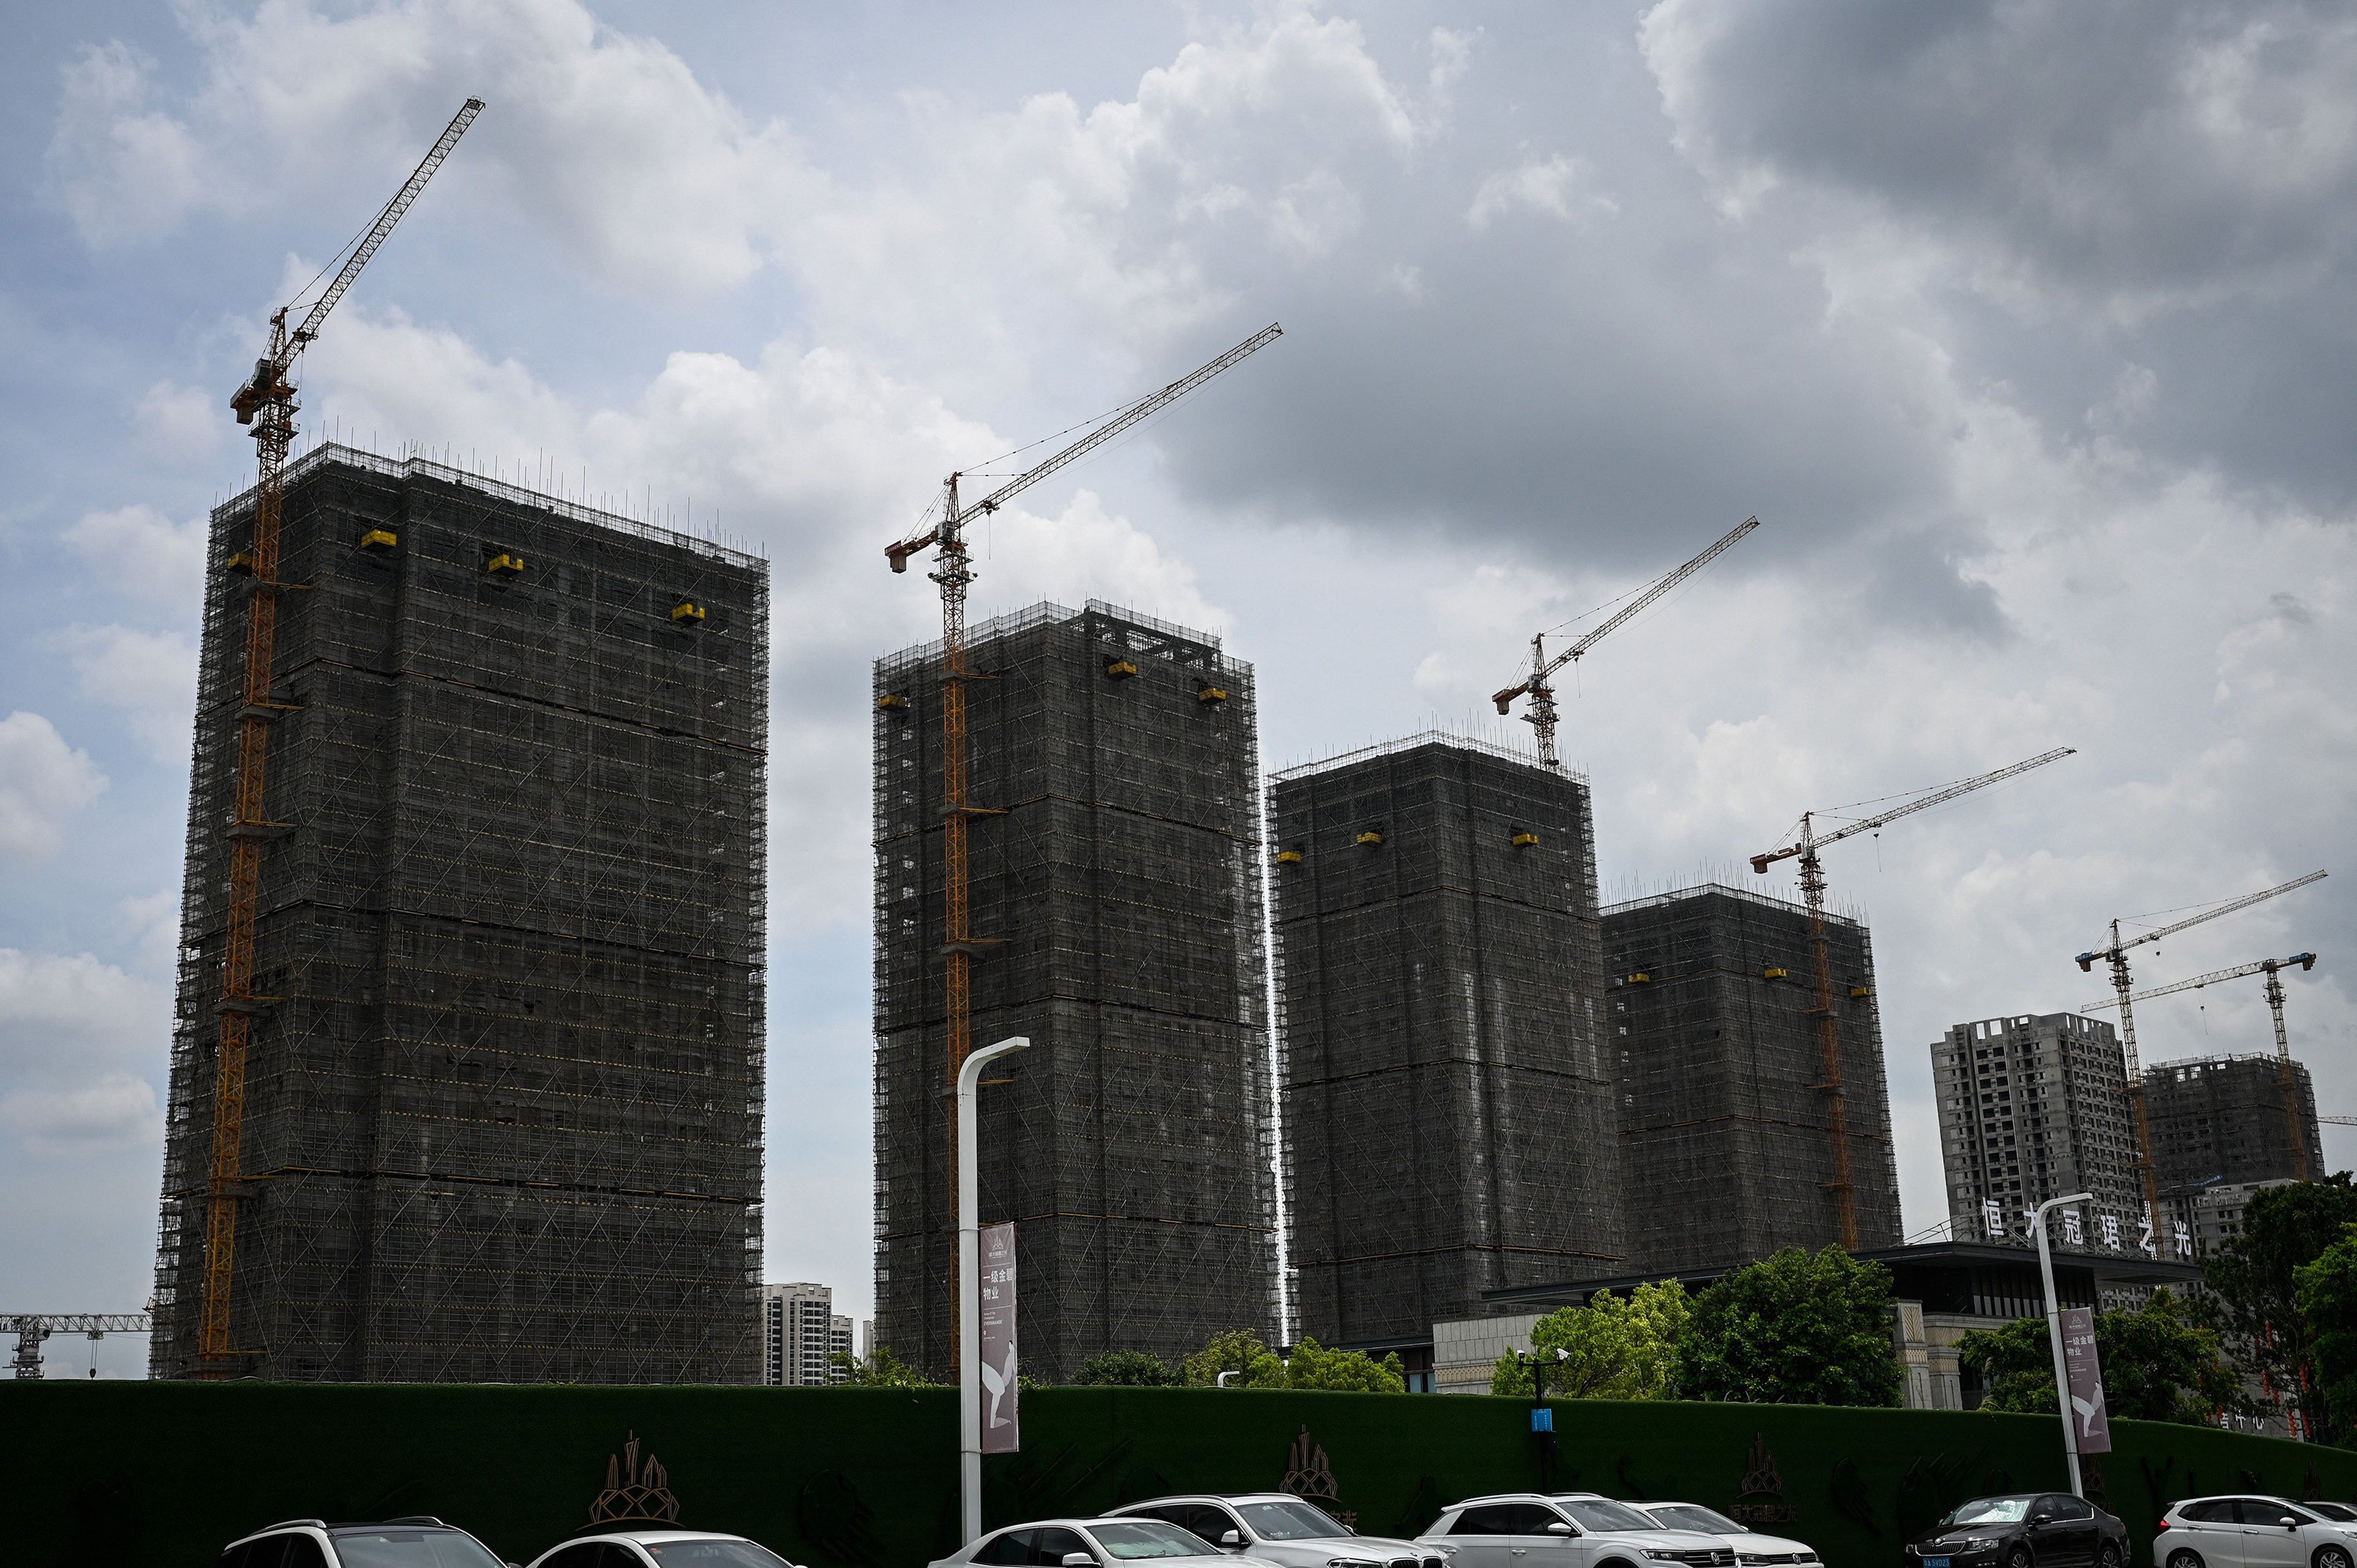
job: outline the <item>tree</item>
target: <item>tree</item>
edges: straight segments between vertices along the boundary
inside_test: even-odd
[[[1724,1276],[1695,1297],[1689,1322],[1677,1345],[1678,1387],[1682,1397],[1730,1402],[1886,1406],[1898,1404],[1903,1381],[1892,1336],[1890,1275],[1881,1265],[1859,1262],[1830,1244],[1814,1255],[1794,1247]]]
[[[1530,1333],[1534,1352],[1546,1362],[1545,1381],[1548,1393],[1571,1398],[1648,1400],[1670,1398],[1677,1384],[1678,1344],[1691,1319],[1691,1305],[1682,1283],[1640,1285],[1626,1298],[1601,1291],[1584,1307],[1564,1307],[1539,1319]],[[1530,1398],[1533,1380],[1526,1364],[1512,1354],[1501,1358],[1493,1369],[1491,1392]]]
[[[2100,1311],[2094,1317],[2097,1353],[2107,1409],[2113,1416],[2206,1425],[2216,1410],[2243,1408],[2244,1402],[2237,1376],[2222,1361],[2216,1331],[2198,1324],[2180,1299],[2162,1288],[2139,1311]],[[2052,1414],[2056,1409],[2051,1343],[2044,1317],[2016,1320],[1996,1330],[1967,1332],[1958,1345],[1959,1360],[1980,1376],[1987,1390],[1981,1409]]]
[[[1181,1365],[1184,1380],[1190,1385],[1216,1385],[1222,1371],[1239,1373],[1230,1386],[1260,1387],[1284,1387],[1285,1366],[1254,1331],[1241,1329],[1214,1336],[1202,1349],[1188,1357]]]
[[[1181,1385],[1187,1380],[1183,1372],[1150,1354],[1135,1351],[1111,1351],[1091,1359],[1082,1365],[1075,1382],[1083,1386],[1161,1387]]]
[[[1402,1364],[1396,1353],[1388,1353],[1379,1361],[1362,1352],[1326,1348],[1306,1335],[1294,1348],[1293,1356],[1284,1366],[1284,1386],[1294,1389],[1392,1393],[1405,1392],[1405,1385]]]
[[[2347,1171],[2324,1180],[2262,1188],[2244,1208],[2243,1233],[2207,1262],[2204,1275],[2216,1325],[2224,1330],[2224,1343],[2238,1368],[2295,1402],[2308,1429],[2319,1434],[2331,1428],[2321,1371],[2313,1362],[2308,1324],[2297,1302],[2297,1270],[2317,1261],[2343,1239],[2346,1226],[2357,1221],[2357,1187]]]
[[[2314,1261],[2295,1270],[2296,1294],[2318,1377],[2326,1423],[2317,1429],[2319,1436],[2345,1446],[2357,1446],[2357,1223],[2343,1228],[2342,1239],[2322,1251]]]
[[[889,1346],[877,1346],[871,1357],[864,1361],[845,1352],[836,1352],[833,1358],[835,1367],[845,1373],[845,1382],[856,1386],[894,1387],[933,1387],[947,1386],[936,1382],[919,1369],[901,1360]]]

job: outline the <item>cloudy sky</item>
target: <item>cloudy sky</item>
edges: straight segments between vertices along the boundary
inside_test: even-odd
[[[1271,767],[1436,724],[1480,726],[1533,633],[1609,602],[1754,512],[1764,526],[1696,584],[1598,648],[1566,696],[1565,752],[1594,779],[1607,897],[1713,874],[1789,893],[1740,867],[1799,814],[1941,783],[2062,744],[2077,757],[1827,854],[1835,890],[1873,921],[1910,1229],[1943,1214],[1926,1047],[1952,1021],[2067,1008],[2104,993],[2069,961],[2115,914],[2149,917],[2330,867],[2333,880],[2165,944],[2139,967],[2151,983],[2312,946],[2324,962],[2290,983],[2292,1033],[2328,1111],[2357,1112],[2352,782],[2357,776],[2356,22],[2342,5],[2029,0],[1910,8],[1868,4],[872,5],[854,9],[560,0],[176,2],[22,7],[0,66],[0,1310],[135,1309],[149,1291],[203,528],[210,505],[250,482],[251,451],[223,408],[277,304],[361,225],[468,93],[490,106],[307,357],[307,428],[560,470],[623,508],[716,526],[766,552],[775,570],[770,1278],[822,1280],[867,1309],[866,664],[937,625],[930,585],[882,566],[945,472],[1094,415],[1277,319],[1286,338],[1128,443],[1038,488],[981,538],[977,611],[1097,596],[1215,629],[1258,669]],[[2271,1046],[2255,983],[2142,1012],[2147,1060]],[[2357,1130],[2331,1128],[2333,1163],[2357,1163]]]

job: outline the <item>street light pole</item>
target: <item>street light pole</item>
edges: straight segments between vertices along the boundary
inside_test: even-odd
[[[2049,1239],[2048,1216],[2052,1209],[2093,1200],[2091,1192],[2051,1198],[2037,1207],[2031,1226],[2037,1240],[2059,1410],[2061,1419],[2071,1489],[2074,1496],[2084,1498],[2075,1426],[2073,1419]]]
[[[1028,1036],[1012,1036],[969,1053],[961,1068],[956,1087],[958,1186],[961,1545],[973,1542],[981,1535],[981,1472],[982,1441],[978,1216],[978,1165],[976,1145],[976,1104],[981,1069],[998,1058],[1031,1046]]]

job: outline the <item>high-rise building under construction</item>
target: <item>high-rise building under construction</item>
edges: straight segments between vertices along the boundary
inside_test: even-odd
[[[1708,884],[1613,905],[1602,912],[1609,1011],[1635,1266],[1654,1273],[1714,1268],[1760,1259],[1787,1245],[1813,1249],[1843,1242],[1830,1101],[1808,910],[1800,906],[1722,885]],[[1847,1173],[1859,1248],[1897,1246],[1901,1224],[1869,935],[1862,922],[1828,913],[1825,922],[1838,1037]]]
[[[2237,1185],[2285,1179],[2318,1179],[2326,1172],[2312,1080],[2305,1063],[2283,1063],[2268,1053],[2206,1057],[2161,1063],[2144,1069],[2145,1093],[2158,1184],[2163,1194],[2180,1193],[2212,1183]]]
[[[967,680],[973,1045],[1025,1035],[1031,1047],[996,1062],[979,1094],[980,1217],[1017,1224],[1018,1345],[1028,1376],[1067,1380],[1093,1354],[1127,1348],[1175,1359],[1231,1327],[1274,1335],[1274,1200],[1269,1128],[1256,727],[1252,671],[1208,636],[1094,601],[1080,611],[1042,604],[970,628]],[[944,1373],[954,1364],[955,1197],[945,1017],[942,648],[935,643],[879,659],[874,671],[876,1340],[919,1367]]]
[[[1327,1343],[1408,1348],[1427,1338],[1436,1319],[1480,1314],[1483,1291],[1543,1281],[1620,1273],[1627,1263],[1620,1158],[1605,1040],[1593,840],[1587,786],[1580,777],[1478,741],[1426,734],[1275,774],[1272,781],[1275,961],[1289,1238],[1299,1331]]]
[[[276,584],[251,575],[252,494],[215,510],[209,553],[152,1356],[157,1376],[228,1372],[283,1380],[756,1381],[763,1047],[768,566],[752,555],[431,464],[320,446],[287,468]],[[223,1115],[216,1076],[232,842],[260,836],[253,986],[242,1114]],[[257,592],[278,598],[264,796],[241,800],[233,760],[244,685],[244,601]],[[199,1366],[197,1324],[209,1291],[226,1294],[231,1364]],[[234,1256],[207,1261],[208,1209],[234,1204]]]

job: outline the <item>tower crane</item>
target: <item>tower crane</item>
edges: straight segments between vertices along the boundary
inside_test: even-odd
[[[1813,1087],[1826,1096],[1829,1135],[1832,1141],[1833,1179],[1824,1186],[1835,1194],[1842,1244],[1851,1251],[1858,1246],[1855,1192],[1851,1179],[1839,1023],[1835,1010],[1828,940],[1824,920],[1825,881],[1818,851],[1828,845],[2025,773],[2074,753],[2067,746],[1925,793],[1887,811],[1822,834],[1815,830],[1813,811],[1802,813],[1797,839],[1786,846],[1749,857],[1754,873],[1765,874],[1770,865],[1786,858],[1799,856],[1799,882],[1808,913],[1815,991],[1814,1016],[1820,1029],[1822,1081]]]
[[[2296,1080],[2284,1018],[2284,993],[2279,972],[2296,965],[2304,972],[2314,969],[2317,954],[2304,951],[2286,958],[2256,961],[2170,984],[2136,993],[2128,1001],[2132,1003],[2172,994],[2258,973],[2266,974],[2266,994],[2271,1010],[2276,1047],[2276,1077],[2286,1121],[2287,1143],[2298,1181],[2311,1180],[2307,1141],[2299,1112]],[[2122,1004],[2118,998],[2086,1004],[2080,1011],[2092,1012]]]
[[[124,1314],[0,1314],[0,1333],[14,1333],[16,1337],[16,1351],[10,1364],[16,1380],[39,1380],[45,1377],[41,1344],[53,1334],[81,1332],[93,1342],[93,1359],[95,1342],[109,1333],[148,1333],[152,1325],[150,1312]]]
[[[263,845],[285,825],[266,818],[265,773],[270,725],[292,706],[274,699],[274,666],[276,596],[287,586],[277,578],[285,467],[296,434],[296,390],[289,378],[297,359],[485,105],[470,97],[360,240],[298,324],[290,328],[288,319],[302,295],[273,313],[268,350],[230,401],[238,423],[251,426],[258,458],[251,546],[231,564],[252,579],[246,603],[243,670],[234,772],[234,810],[219,1025],[197,1372],[201,1376],[222,1377],[231,1369],[231,1316],[239,1202],[246,1193],[240,1173],[246,1058],[253,1017],[274,999],[253,993],[256,912]]]
[[[1561,766],[1556,746],[1558,714],[1550,677],[1581,657],[1600,639],[1631,619],[1709,564],[1760,525],[1756,515],[1746,520],[1697,555],[1652,585],[1605,620],[1578,638],[1570,647],[1550,658],[1544,650],[1544,632],[1533,636],[1529,677],[1492,694],[1498,714],[1508,715],[1513,698],[1528,695],[1525,720],[1533,725],[1541,762],[1553,768]]]
[[[960,499],[961,472],[948,475],[936,503],[941,512],[935,526],[884,547],[891,571],[905,574],[909,557],[930,547],[936,551],[931,579],[939,585],[942,610],[942,740],[945,1007],[945,1084],[953,1087],[971,1047],[971,963],[986,942],[970,930],[967,832],[973,816],[999,813],[969,801],[965,683],[976,678],[967,664],[964,605],[974,573],[963,532],[968,521],[993,513],[1014,497],[1135,426],[1282,336],[1281,325],[1273,323],[1187,375],[1109,414],[1088,434],[969,504]],[[957,1169],[954,1119],[951,1120],[949,1170]]]
[[[2074,959],[2083,972],[2090,972],[2097,961],[2107,962],[2119,1011],[2124,1063],[2136,1143],[2136,1162],[2148,1224],[2156,1223],[2159,1209],[2157,1167],[2153,1158],[2147,1105],[2134,1023],[2132,983],[2126,953],[2133,949],[2255,906],[2323,878],[2328,873],[2319,870],[2274,887],[2229,900],[2184,919],[2124,940],[2119,918],[2110,921],[2110,945],[2079,954]]]

